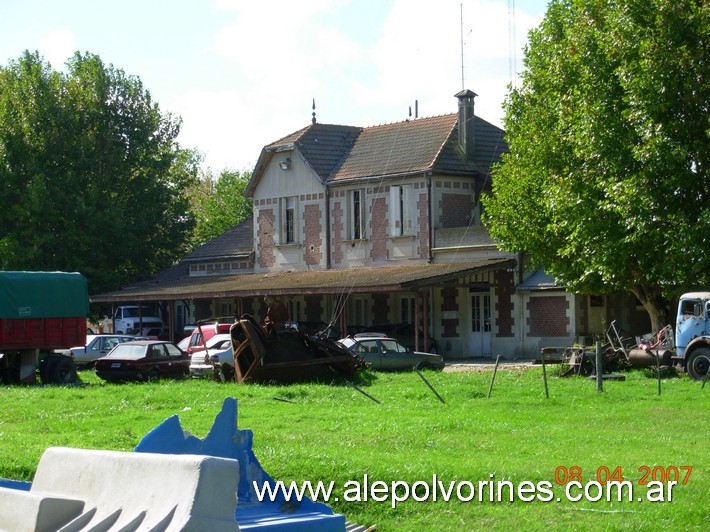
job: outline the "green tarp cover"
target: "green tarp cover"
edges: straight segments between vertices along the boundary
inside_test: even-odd
[[[79,273],[51,272],[20,272],[0,271],[0,319],[79,317],[88,315],[88,289],[86,279]]]

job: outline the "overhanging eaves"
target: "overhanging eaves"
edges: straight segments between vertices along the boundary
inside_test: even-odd
[[[168,281],[139,284],[119,291],[92,296],[89,301],[111,303],[129,301],[161,301],[250,297],[270,295],[339,294],[387,292],[416,289],[440,285],[450,280],[469,275],[514,267],[517,262],[513,259],[495,259],[460,263],[445,263],[380,266],[312,271],[289,271],[265,273],[214,275],[192,277],[186,276]]]

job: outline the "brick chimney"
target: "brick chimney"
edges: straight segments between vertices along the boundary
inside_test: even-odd
[[[466,159],[470,161],[474,161],[475,146],[474,123],[474,98],[478,95],[471,90],[465,89],[454,95],[458,98],[458,141]]]

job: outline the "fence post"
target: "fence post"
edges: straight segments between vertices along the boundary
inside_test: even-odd
[[[549,399],[548,385],[547,380],[546,370],[545,357],[545,353],[543,352],[541,356],[542,360],[543,377],[546,396]]]
[[[603,363],[602,352],[601,341],[596,341],[596,368],[597,392],[603,392]]]
[[[499,354],[496,359],[494,370],[489,388],[487,396],[487,400],[488,399],[490,398],[494,382],[497,371],[500,358]]]

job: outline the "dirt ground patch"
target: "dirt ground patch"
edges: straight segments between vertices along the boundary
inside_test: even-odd
[[[447,362],[443,371],[448,373],[469,372],[484,372],[493,371],[495,364],[494,362],[455,362],[449,363]],[[498,370],[519,370],[530,369],[537,366],[530,362],[501,362],[498,366]]]

